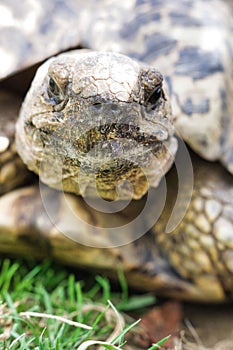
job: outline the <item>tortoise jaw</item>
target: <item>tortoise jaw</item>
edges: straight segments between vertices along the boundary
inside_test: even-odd
[[[145,129],[145,124],[142,126],[123,123],[113,123],[110,125],[106,124],[99,127],[95,127],[82,134],[78,136],[74,142],[77,151],[77,155],[81,153],[81,154],[85,154],[96,148],[100,150],[101,146],[107,148],[107,144],[117,144],[124,148],[127,143],[127,149],[142,147],[146,149],[157,150],[163,143],[169,139],[169,133],[167,129],[163,126],[154,124],[152,129],[149,124]],[[118,156],[114,151],[113,157]]]
[[[164,126],[157,124],[148,123],[145,128],[145,125],[139,126],[137,128],[137,134],[135,138],[134,139],[140,144],[147,145],[151,145],[161,143],[166,141],[169,137],[169,133]]]
[[[112,124],[110,129],[107,135],[106,139],[126,139],[135,141],[139,144],[147,145],[151,145],[155,143],[167,141],[169,134],[165,127],[160,125],[155,124],[151,125],[149,123],[142,125],[138,124],[138,125],[130,123],[120,123],[118,124]]]

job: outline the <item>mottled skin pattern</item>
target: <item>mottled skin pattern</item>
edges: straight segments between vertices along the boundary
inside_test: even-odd
[[[81,197],[69,194],[64,197],[58,192],[46,189],[56,205],[53,209],[53,215],[54,219],[52,223],[41,201],[41,193],[36,186],[19,189],[2,196],[0,200],[0,226],[1,230],[0,241],[0,248],[1,252],[19,256],[33,256],[39,258],[49,256],[63,263],[104,272],[111,276],[116,276],[117,269],[122,267],[130,284],[140,289],[152,291],[159,295],[174,297],[181,299],[203,301],[222,301],[232,298],[232,283],[233,279],[232,258],[233,243],[232,234],[233,219],[232,198],[233,189],[231,176],[224,171],[221,166],[215,164],[212,176],[207,179],[203,176],[209,169],[209,164],[194,157],[196,174],[196,179],[194,189],[194,197],[188,212],[183,221],[172,234],[164,234],[163,230],[166,225],[166,214],[170,213],[171,197],[168,198],[168,203],[161,218],[156,224],[154,230],[130,244],[116,248],[107,249],[97,248],[91,248],[89,244],[99,246],[112,245],[105,226],[109,227],[109,218],[113,226],[126,224],[128,215],[130,220],[132,213],[127,211],[115,215],[111,220],[108,213],[104,215],[88,207]],[[66,237],[58,228],[65,228],[74,229],[76,236],[87,244],[79,244]],[[70,217],[65,209],[67,201],[69,206],[83,219],[83,224],[77,227],[76,222],[70,221]],[[130,237],[134,235],[135,227],[130,231],[124,233]],[[94,227],[103,227],[101,236]],[[215,227],[214,231],[208,230],[204,225]],[[136,202],[139,206],[144,204],[142,200]],[[85,223],[94,226],[91,231]],[[173,174],[171,174],[171,183],[173,183]],[[208,209],[201,211],[202,206]],[[189,223],[185,228],[184,223]],[[136,209],[131,207],[131,211]],[[191,217],[195,215],[195,220]]]
[[[12,5],[12,12],[18,21],[3,23],[0,37],[1,43],[2,77],[59,51],[79,44],[95,50],[111,50],[124,53],[157,67],[163,74],[167,82],[176,130],[202,157],[211,160],[220,160],[232,174],[233,170],[232,97],[233,93],[232,2],[216,0],[202,1],[137,1],[119,2],[108,0],[103,8],[102,2],[90,1],[80,3],[71,1],[31,2],[21,2],[28,11],[23,11]],[[192,201],[184,219],[172,233],[165,233],[167,217],[171,211],[172,193],[168,197],[167,206],[151,232],[132,243],[119,248],[102,249],[74,243],[59,232],[58,227],[72,227],[69,216],[64,208],[64,197],[53,189],[48,192],[57,204],[54,208],[55,225],[51,223],[41,202],[40,193],[36,186],[22,188],[3,195],[0,199],[0,251],[17,255],[31,255],[40,258],[48,255],[68,264],[97,269],[114,276],[118,267],[122,266],[130,283],[136,287],[154,291],[158,294],[193,300],[220,301],[233,298],[233,185],[232,176],[218,164],[212,164],[193,156],[195,182]],[[143,205],[145,199],[136,202],[124,212],[114,215],[114,219],[89,208],[80,197],[67,194],[66,200],[76,212],[92,225],[103,227],[103,234],[88,230],[88,226],[80,225],[75,234],[100,246],[111,245],[105,227],[111,222],[117,226],[130,219],[138,206]],[[25,183],[23,163],[15,159],[15,148],[8,130],[5,126],[6,114],[2,106],[0,116],[1,134],[0,145],[1,155],[0,189],[4,193],[17,184],[13,180],[10,185],[7,176],[15,171],[23,176],[17,176],[17,182]],[[33,5],[37,10],[33,20],[38,22],[29,30],[27,24],[32,18]],[[5,6],[4,15],[7,19],[6,7],[11,8],[8,1],[0,6]],[[171,193],[174,189],[173,178],[171,173]],[[72,27],[72,35],[68,34],[67,26]],[[134,234],[134,227],[131,232],[125,232],[129,237]],[[14,107],[7,105],[7,113]],[[50,35],[52,44],[47,46]],[[6,136],[11,143],[7,147]],[[19,44],[11,45],[12,40]]]
[[[26,181],[30,177],[30,173],[26,171],[25,167],[22,161],[18,156],[14,142],[16,117],[21,103],[21,99],[17,95],[9,94],[4,91],[0,91],[0,98],[1,112],[0,123],[0,163],[1,167],[0,174],[0,194],[4,193],[10,190],[20,184]],[[11,102],[14,101],[14,104]]]
[[[1,77],[34,63],[60,51],[79,45],[96,50],[107,50],[119,52],[141,60],[159,68],[167,80],[170,88],[173,114],[177,119],[176,127],[183,137],[202,157],[212,160],[220,159],[233,173],[232,164],[232,158],[233,140],[230,132],[232,125],[232,109],[233,77],[232,59],[233,55],[232,40],[232,0],[210,0],[206,1],[198,0],[180,0],[176,2],[156,0],[147,1],[137,0],[122,2],[115,0],[106,0],[103,7],[102,1],[90,0],[86,2],[69,0],[65,2],[57,0],[40,2],[25,0],[18,6],[12,6],[6,0],[1,3],[2,25],[0,36],[0,44],[1,50],[0,61]],[[8,9],[15,22],[7,20]],[[17,45],[10,44],[17,41]]]
[[[192,197],[192,201],[186,215],[179,226],[170,234],[163,235],[166,225],[166,221],[173,204],[171,198],[174,200],[174,187],[171,187],[171,191],[167,205],[160,219],[155,225],[154,230],[156,238],[156,242],[162,249],[171,264],[180,275],[192,282],[201,289],[205,290],[207,298],[221,299],[224,293],[226,297],[232,297],[233,285],[233,209],[232,205],[233,193],[233,189],[232,176],[217,164],[208,164],[193,156],[193,162],[195,177],[195,183]]]
[[[29,168],[41,176],[42,181],[53,187],[85,196],[97,197],[97,192],[104,198],[113,199],[125,199],[132,198],[127,183],[123,184],[117,196],[116,189],[117,183],[121,180],[129,180],[134,189],[133,199],[139,199],[148,191],[148,184],[157,187],[160,180],[170,167],[174,160],[175,152],[177,148],[176,140],[172,137],[173,129],[171,122],[170,107],[163,90],[162,81],[162,75],[154,68],[142,65],[127,57],[114,53],[84,52],[80,50],[59,56],[45,63],[38,71],[31,88],[24,102],[16,128],[16,143],[19,154]],[[97,184],[92,180],[91,173],[97,178]]]

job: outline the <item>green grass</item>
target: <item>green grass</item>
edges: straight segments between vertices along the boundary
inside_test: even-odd
[[[40,264],[29,262],[4,259],[1,263],[0,272],[0,350],[66,350],[75,349],[79,350],[94,349],[97,344],[101,345],[106,349],[124,349],[125,337],[131,329],[136,326],[139,321],[126,321],[119,311],[139,310],[154,303],[156,299],[151,295],[145,295],[129,296],[128,287],[123,274],[119,272],[119,279],[121,291],[117,293],[112,291],[110,283],[106,278],[99,276],[81,279],[67,269],[47,261]],[[158,343],[153,345],[149,350],[158,349],[167,339],[163,339]],[[118,332],[113,333],[118,324]]]

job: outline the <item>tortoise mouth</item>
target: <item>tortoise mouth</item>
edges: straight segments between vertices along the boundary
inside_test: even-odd
[[[168,127],[155,118],[151,120],[146,119],[145,115],[137,113],[119,113],[123,110],[116,109],[117,114],[109,113],[98,115],[88,108],[86,114],[90,111],[89,120],[85,118],[85,123],[81,122],[84,114],[79,114],[75,111],[70,109],[67,113],[68,118],[62,123],[62,113],[60,113],[61,120],[55,119],[53,114],[48,113],[34,116],[24,124],[24,130],[31,156],[34,160],[39,161],[46,158],[49,154],[53,155],[55,162],[60,160],[65,168],[78,167],[83,166],[87,172],[94,168],[102,168],[104,162],[107,164],[112,164],[111,171],[119,167],[126,163],[133,163],[142,166],[148,162],[149,154],[157,155],[163,150],[165,142],[169,141],[171,135]]]
[[[155,148],[157,149],[163,142],[167,140],[169,136],[167,130],[163,127],[155,128],[154,132],[149,132],[144,128],[135,125],[123,123],[112,123],[111,125],[107,124],[92,128],[77,138],[74,143],[78,151],[79,152],[86,153],[88,152],[97,146],[101,145],[106,147],[107,142],[117,142],[123,144],[129,143],[128,144],[132,143],[132,146],[143,146],[148,147],[151,149]]]
[[[74,163],[78,165],[80,159],[94,149],[93,157],[99,157],[105,154],[115,157],[127,155],[138,152],[140,154],[148,151],[157,152],[162,146],[164,142],[168,141],[172,134],[171,126],[167,117],[167,109],[162,110],[160,104],[157,109],[149,109],[145,106],[135,101],[131,102],[114,103],[110,101],[99,102],[94,104],[89,101],[84,101],[81,107],[75,96],[75,100],[71,99],[64,110],[58,113],[53,111],[33,115],[24,125],[25,133],[29,138],[32,145],[31,150],[40,148],[39,153],[44,148],[52,150],[56,150],[55,154],[64,160],[66,157]]]

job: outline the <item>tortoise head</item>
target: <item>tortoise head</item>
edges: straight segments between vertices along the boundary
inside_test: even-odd
[[[111,199],[139,198],[145,194],[149,186],[157,186],[161,178],[171,165],[176,149],[176,142],[173,135],[169,103],[164,91],[162,75],[154,68],[147,66],[120,54],[105,52],[86,52],[75,51],[60,55],[47,61],[39,69],[23,104],[16,128],[16,143],[19,154],[30,169],[40,175],[41,180],[52,187],[75,193],[94,197],[99,195],[104,198]]]

